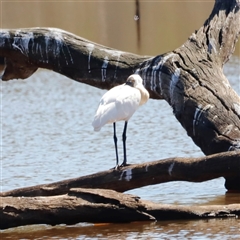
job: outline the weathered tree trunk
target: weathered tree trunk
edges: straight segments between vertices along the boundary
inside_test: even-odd
[[[5,68],[1,77],[4,81],[16,78],[26,78],[32,75],[39,67],[55,71],[77,81],[101,88],[110,88],[125,81],[128,76],[134,72],[142,76],[145,86],[148,90],[151,98],[166,100],[172,108],[175,116],[195,143],[208,157],[191,161],[178,159],[171,159],[157,163],[148,163],[137,166],[129,166],[118,171],[111,171],[104,173],[106,177],[104,184],[99,181],[99,175],[91,176],[97,182],[98,186],[90,180],[85,178],[65,181],[48,185],[44,185],[3,193],[1,200],[4,204],[0,213],[7,222],[1,222],[2,229],[11,226],[17,226],[22,218],[22,225],[36,223],[49,223],[38,217],[35,222],[31,218],[42,209],[44,216],[53,216],[51,224],[56,224],[63,221],[68,224],[78,222],[80,218],[86,221],[94,221],[94,217],[85,215],[89,206],[80,210],[75,210],[87,199],[93,199],[93,202],[101,204],[106,197],[89,197],[89,193],[80,194],[82,199],[77,199],[70,194],[85,191],[81,189],[71,189],[78,187],[105,187],[122,191],[146,185],[175,180],[202,181],[222,176],[227,180],[225,185],[228,190],[240,190],[240,173],[239,169],[240,153],[240,98],[232,88],[223,73],[223,66],[228,60],[233,52],[240,33],[240,17],[240,0],[216,0],[213,11],[202,27],[190,36],[188,40],[180,47],[171,52],[153,57],[141,56],[108,48],[58,29],[42,28],[0,30],[0,57],[5,57]],[[126,200],[127,196],[119,195],[120,199],[107,200],[107,204],[114,202],[107,211],[110,211],[110,216],[117,213],[112,209],[118,209],[121,221],[128,221],[157,219],[155,210],[150,211],[147,205],[143,205],[136,197]],[[209,216],[205,207],[200,214],[186,208],[181,214],[188,216]],[[126,220],[124,214],[133,211],[129,206],[128,201],[141,203],[133,206],[135,213]],[[214,207],[214,216],[225,215],[224,207]],[[230,208],[235,210],[227,211],[226,215],[232,214],[239,215],[239,204]],[[51,209],[43,202],[54,203],[54,199],[59,204]],[[19,206],[16,198],[8,195],[15,196],[36,196],[34,197],[19,198]],[[105,222],[110,220],[105,216],[95,220]],[[101,206],[101,215],[105,214],[105,206]],[[180,206],[174,213],[178,211],[181,216]],[[91,207],[97,206],[90,201]],[[143,183],[138,180],[144,177]],[[66,221],[61,217],[66,215]],[[54,197],[50,194],[59,194]],[[111,185],[115,181],[115,187]],[[77,201],[75,206],[73,199]],[[101,194],[107,193],[102,190]]]
[[[205,154],[210,154],[232,150],[240,149],[240,98],[232,88],[223,73],[223,64],[228,60],[232,53],[240,32],[239,20],[240,16],[239,7],[239,0],[217,0],[210,16],[206,21],[203,27],[190,36],[188,40],[179,48],[171,52],[154,57],[145,57],[123,52],[105,47],[61,30],[48,28],[19,29],[15,30],[0,30],[0,55],[6,58],[6,68],[2,76],[2,80],[7,80],[15,78],[27,78],[40,67],[50,69],[65,75],[77,81],[101,88],[110,88],[114,85],[121,83],[133,72],[139,73],[144,80],[144,84],[149,91],[152,98],[165,99],[172,107],[176,117],[196,144],[200,147]]]

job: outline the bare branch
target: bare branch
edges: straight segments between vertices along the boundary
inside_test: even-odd
[[[82,177],[62,181],[53,183],[18,189],[1,193],[0,196],[49,196],[69,193],[68,192],[70,188],[93,188],[110,189],[121,192],[145,186],[172,181],[183,181],[200,182],[209,180],[220,177],[240,177],[240,152],[228,152],[226,153],[222,153],[199,158],[172,158],[135,165],[130,165],[119,170],[114,169]]]

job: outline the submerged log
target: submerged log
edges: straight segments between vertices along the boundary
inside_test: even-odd
[[[161,220],[184,219],[205,219],[212,218],[235,217],[240,216],[240,204],[233,204],[226,206],[176,206],[164,204],[158,204],[147,201],[142,201],[139,197],[127,194],[123,194],[112,190],[78,188],[69,190],[68,194],[48,197],[0,197],[2,205],[2,210],[0,213],[0,229],[5,229],[13,227],[35,224],[48,224],[52,225],[61,224],[75,224],[81,222],[104,223],[120,223],[138,221],[152,221]]]
[[[154,218],[148,214],[142,211],[144,206],[138,202],[138,198],[125,194],[118,193],[110,190],[86,189],[71,189],[67,195],[62,195],[50,197],[41,197],[27,198],[19,197],[21,198],[7,197],[1,198],[1,202],[3,203],[3,210],[0,214],[1,221],[0,225],[1,229],[32,224],[49,224],[54,225],[63,223],[68,224],[75,224],[79,222],[124,222],[141,221],[154,220]]]

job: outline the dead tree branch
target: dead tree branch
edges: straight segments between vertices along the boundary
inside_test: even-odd
[[[233,151],[199,158],[170,158],[157,161],[134,165],[130,165],[119,170],[114,169],[90,175],[49,184],[40,185],[31,187],[23,188],[1,193],[0,196],[15,196],[13,197],[22,196],[28,197],[41,196],[50,196],[64,194],[68,193],[69,189],[74,188],[93,188],[110,189],[121,192],[150,185],[173,181],[183,181],[200,182],[209,180],[220,177],[240,177],[240,152]]]

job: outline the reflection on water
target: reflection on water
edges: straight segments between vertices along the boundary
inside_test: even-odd
[[[235,219],[208,219],[210,220],[180,221],[162,221],[150,223],[113,224],[101,224],[97,225],[89,224],[79,224],[72,226],[64,226],[50,227],[43,225],[14,228],[14,230],[7,230],[2,235],[3,239],[64,239],[76,239],[148,239],[207,239],[223,240],[232,239],[240,239],[240,221]]]
[[[112,125],[104,126],[100,132],[94,132],[91,125],[92,120],[100,98],[105,91],[81,84],[53,72],[40,70],[27,80],[14,80],[2,83],[2,118],[3,140],[2,183],[1,190],[5,191],[21,187],[53,182],[60,180],[77,177],[111,168],[115,165],[115,156],[112,135]],[[138,110],[129,122],[127,145],[129,163],[139,163],[177,156],[181,157],[188,156],[196,157],[203,155],[190,139],[172,114],[172,110],[165,101],[155,100],[150,101]],[[106,226],[58,227],[49,229],[45,227],[26,227],[30,232],[39,228],[41,229],[33,234],[36,238],[57,236],[65,239],[70,238],[82,239],[84,234],[88,237],[104,238],[108,236],[112,239],[116,239],[121,235],[120,239],[144,237],[145,238],[154,238],[158,236],[169,238],[194,237],[206,235],[209,239],[217,239],[224,235],[238,236],[239,232],[239,220],[230,219],[228,220],[194,221],[182,222],[163,222],[151,224],[111,225]],[[173,182],[150,186],[133,190],[128,192],[137,195],[144,199],[161,203],[180,204],[221,204],[240,203],[240,196],[236,194],[225,194],[224,179],[220,178],[201,183]],[[239,77],[239,59],[234,57],[225,68],[225,72],[235,90],[240,94]],[[26,228],[19,228],[16,239],[27,233]],[[118,136],[122,134],[123,122],[117,124]],[[121,150],[118,155],[122,156]]]

